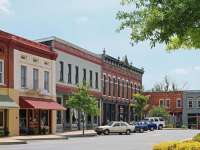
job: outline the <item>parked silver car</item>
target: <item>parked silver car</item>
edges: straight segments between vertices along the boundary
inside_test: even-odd
[[[128,124],[128,123],[120,121],[113,121],[104,126],[100,126],[95,129],[96,133],[100,135],[100,134],[104,133],[105,135],[109,135],[111,133],[118,133],[120,134],[124,133],[128,135],[130,135],[132,131],[133,133],[135,129],[135,127],[133,126]]]

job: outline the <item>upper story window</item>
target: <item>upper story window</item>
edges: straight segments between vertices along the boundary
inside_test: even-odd
[[[134,85],[135,93],[137,93],[137,85],[136,84]]]
[[[111,95],[111,77],[109,75],[108,82],[108,91],[110,97]]]
[[[118,79],[118,97],[120,97],[120,79]]]
[[[165,101],[165,107],[168,108],[170,107],[170,101],[171,100],[167,99]]]
[[[60,81],[64,81],[64,62],[62,61],[59,62],[60,66],[60,80],[59,78]]]
[[[197,99],[197,104],[198,106],[196,107],[200,108],[200,98]]]
[[[113,78],[113,95],[115,98],[116,94],[116,78]]]
[[[126,97],[128,100],[129,96],[129,83],[128,80],[126,86],[127,86],[126,90],[127,88],[126,93]]]
[[[124,98],[124,80],[122,80],[122,98]]]
[[[22,88],[26,88],[27,86],[27,66],[22,65],[21,68],[21,86]]]
[[[131,82],[131,100],[133,97],[133,84]]]
[[[86,85],[86,69],[83,69],[83,85]]]
[[[71,64],[68,64],[68,83],[71,84],[72,82],[71,76],[72,72],[72,69]]]
[[[106,95],[106,75],[104,75],[103,78],[103,94]]]
[[[93,73],[90,69],[90,86],[92,89],[93,85]]]
[[[44,89],[49,92],[49,73],[50,72],[46,71],[44,73]]]
[[[79,82],[79,67],[77,65],[75,68],[75,84],[78,84]]]
[[[182,103],[181,99],[177,99],[176,102],[176,106],[177,108],[181,108],[182,107]]]
[[[3,84],[4,82],[4,61],[2,60],[0,60],[0,84]]]
[[[35,90],[39,88],[39,73],[38,69],[35,69],[34,67],[33,72],[33,89]]]
[[[162,99],[160,99],[159,102],[160,107],[165,107],[164,100]]]
[[[190,98],[188,102],[188,106],[189,108],[193,108],[193,102],[191,98]]]
[[[98,85],[99,87],[98,82],[98,72],[96,72],[95,75],[95,88],[98,89],[99,88]]]

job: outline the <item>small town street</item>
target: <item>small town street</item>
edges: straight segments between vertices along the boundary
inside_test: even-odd
[[[16,145],[0,146],[0,150],[81,150],[124,150],[122,149],[131,150],[151,150],[153,145],[157,143],[165,141],[178,140],[186,139],[191,138],[196,134],[200,132],[197,130],[160,130],[162,131],[157,130],[153,132],[139,133],[134,133],[130,135],[115,135],[103,136],[105,135],[93,137],[77,138],[70,138],[67,140],[55,140],[43,141],[45,140],[37,141],[28,141],[28,144],[22,145]]]

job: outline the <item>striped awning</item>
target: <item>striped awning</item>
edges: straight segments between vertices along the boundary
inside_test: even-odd
[[[8,95],[0,95],[0,108],[4,109],[9,108],[19,108],[18,104],[11,99]]]

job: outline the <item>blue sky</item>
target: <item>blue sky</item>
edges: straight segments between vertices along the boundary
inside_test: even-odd
[[[124,31],[119,33],[115,31],[119,25],[119,21],[115,19],[116,14],[118,10],[122,9],[119,0],[53,0],[0,0],[0,29],[25,37],[32,40],[54,35],[64,39],[96,53],[102,53],[103,48],[105,48],[107,53],[115,57],[127,55],[129,60],[137,67],[144,67],[145,71],[143,79],[144,86],[146,90],[151,89],[156,82],[162,81],[165,75],[169,76],[170,80],[175,81],[181,89],[185,85],[185,89],[199,89],[200,81],[199,76],[200,74],[199,51],[189,50],[179,50],[168,54],[164,49],[164,45],[159,45],[155,48],[151,49],[148,42],[141,43],[132,47],[129,40],[129,31]]]

